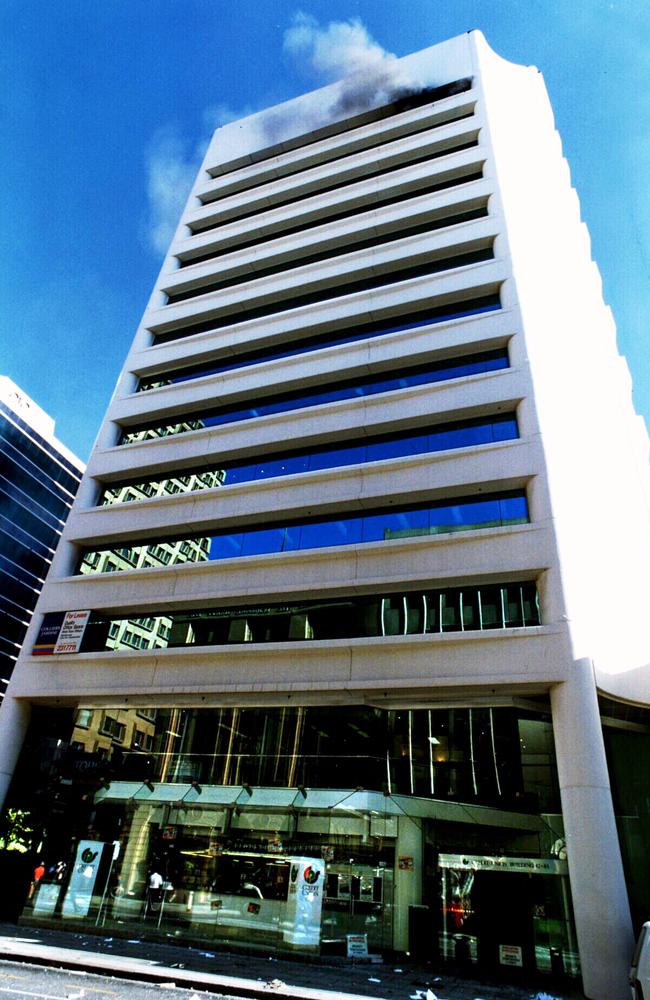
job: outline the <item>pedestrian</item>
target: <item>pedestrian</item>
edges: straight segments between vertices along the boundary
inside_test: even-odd
[[[151,873],[148,881],[147,906],[147,910],[156,911],[159,909],[162,896],[163,877],[155,868]]]
[[[33,872],[33,878],[30,887],[28,898],[32,898],[41,880],[45,874],[46,869],[43,861],[41,860],[35,868]]]

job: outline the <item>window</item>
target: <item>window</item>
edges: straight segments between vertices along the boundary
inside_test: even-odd
[[[379,133],[374,130],[369,134],[358,129],[375,121],[381,121],[417,107],[442,100],[446,97],[466,92],[471,89],[471,80],[465,78],[432,90],[426,90],[415,96],[383,106],[379,111],[364,114],[363,119],[357,118],[328,127],[328,140],[313,140],[285,143],[281,151],[272,146],[261,152],[252,177],[248,168],[244,179],[237,169],[233,173],[222,167],[208,169],[208,174],[214,178],[226,173],[227,190],[238,192],[256,187],[268,179],[300,173],[310,166],[339,161],[366,149],[384,146],[396,139],[428,131],[472,116],[474,109],[473,101],[439,111],[430,107],[424,117],[418,116],[411,120],[381,125]],[[297,148],[298,152],[279,164],[275,158],[272,166],[264,165],[268,158]],[[203,203],[213,200],[214,194],[210,193],[200,198]]]
[[[135,729],[133,734],[131,746],[133,750],[150,751],[153,745],[153,735],[138,729]]]
[[[335,519],[323,517],[236,531],[222,530],[212,535],[208,545],[205,539],[189,539],[198,543],[196,559],[214,560],[379,541],[387,541],[526,523],[529,519],[526,497],[522,490],[500,494],[466,497],[431,504],[384,509],[374,512],[353,512]],[[150,551],[154,553],[162,546],[134,545],[132,551],[145,555]],[[92,572],[83,558],[78,573]],[[172,562],[184,562],[188,558],[179,553]]]
[[[412,329],[447,320],[497,309],[500,305],[498,296],[491,295],[438,308],[433,307],[368,323],[356,323],[352,327],[334,332],[327,331],[294,340],[280,347],[257,348],[253,351],[230,355],[219,361],[204,362],[158,375],[142,378],[139,383],[138,392],[257,364],[262,362],[293,356],[327,347],[350,343]],[[166,339],[177,339],[170,333]],[[157,340],[162,341],[165,336],[161,334]]]
[[[190,476],[192,490],[213,488],[217,485],[229,485],[357,464],[385,461],[390,459],[510,440],[519,437],[515,414],[505,414],[386,435],[364,438],[362,442],[344,441],[309,450],[305,449],[267,455],[253,461],[228,463],[223,468],[208,474]],[[110,503],[115,487],[105,490],[101,503]],[[165,490],[167,481],[163,480],[149,485]],[[186,542],[180,548],[186,555],[191,551]],[[121,499],[125,501],[131,498],[125,493]]]
[[[181,422],[130,429],[124,432],[121,444],[182,433],[195,429],[225,424],[281,412],[285,412],[345,399],[350,399],[453,379],[464,378],[477,374],[508,368],[508,355],[505,349],[475,355],[467,355],[431,364],[404,369],[398,374],[386,373],[382,378],[375,375],[329,383],[310,391],[294,390],[274,396],[262,397],[244,407],[239,403],[204,412],[190,415]]]
[[[126,726],[110,715],[105,714],[99,731],[103,735],[109,736],[113,740],[117,742],[123,742],[126,732]]]
[[[396,163],[393,151],[389,149],[382,152],[379,146],[375,156],[366,159],[352,175],[336,173],[333,182],[319,184],[313,195],[317,197],[331,190],[339,190],[375,177],[383,178],[406,167],[436,159],[478,145],[477,131],[474,127],[451,140],[427,142],[426,135],[409,150],[404,150]],[[271,208],[290,205],[300,199],[304,202],[312,191],[300,186],[293,187],[270,198],[263,190],[248,197],[239,209],[230,208],[225,218],[222,210],[220,217],[209,216],[191,224],[193,234],[218,228],[225,223],[254,217]],[[388,185],[382,184],[365,197],[364,201],[376,204],[377,200],[376,191]],[[382,156],[389,156],[388,163],[382,163]],[[325,213],[321,208],[319,212],[319,219],[324,217]]]
[[[76,716],[75,725],[84,728],[91,728],[93,717],[93,711],[90,709],[79,709]],[[116,631],[119,626],[116,625]]]
[[[496,586],[490,585],[362,596],[354,595],[283,603],[196,610],[176,613],[167,620],[170,624],[160,631],[161,645],[172,647],[296,641],[328,641],[340,639],[418,635],[538,626],[541,621],[535,582],[527,581]],[[516,620],[505,612],[509,605],[516,605],[526,611]],[[156,710],[138,709],[138,714],[149,721],[155,721]]]
[[[481,239],[479,248],[449,247],[449,256],[423,260],[423,256],[414,259],[395,260],[386,264],[383,270],[378,266],[369,274],[360,277],[350,274],[347,280],[339,277],[334,285],[296,294],[295,290],[289,292],[287,298],[275,298],[239,311],[224,313],[207,320],[180,327],[175,327],[172,336],[166,333],[155,334],[157,344],[234,324],[241,323],[310,305],[353,293],[370,291],[448,270],[494,259],[493,242],[485,246],[486,240]],[[249,300],[256,301],[251,291]]]
[[[289,261],[283,256],[281,263],[271,263],[253,270],[247,269],[243,272],[233,274],[229,277],[217,277],[203,284],[168,292],[168,303],[172,304],[223,288],[229,288],[278,273],[285,273],[294,268],[332,259],[354,251],[355,253],[426,232],[430,232],[487,216],[487,206],[466,211],[451,211],[443,217],[430,219],[425,223],[417,222],[408,227],[403,221],[390,231],[379,235],[375,232],[368,238],[353,238],[347,241],[343,239],[334,247],[329,246],[326,250],[296,256],[293,261]],[[224,270],[227,262],[227,257],[224,261]]]

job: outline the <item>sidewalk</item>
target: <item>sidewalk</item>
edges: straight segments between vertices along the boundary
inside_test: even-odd
[[[540,994],[548,994],[548,1000],[576,1000],[581,995],[573,989],[559,989],[550,984],[508,985],[492,981],[480,981],[415,966],[360,964],[350,961],[330,962],[301,962],[258,955],[248,955],[163,944],[4,924],[0,924],[0,959],[61,967],[161,984],[173,983],[178,987],[249,998],[266,998],[270,995],[303,1000],[405,1000],[429,989],[438,1000],[527,1000]]]

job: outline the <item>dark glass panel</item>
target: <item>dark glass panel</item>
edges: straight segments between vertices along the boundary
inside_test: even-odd
[[[465,631],[479,630],[481,626],[480,621],[478,594],[476,590],[463,590],[461,593],[461,613],[462,629]]]
[[[480,592],[481,615],[482,629],[503,628],[502,592],[502,588],[498,587],[481,587]]]
[[[440,617],[441,631],[462,631],[461,591],[450,591],[444,592],[440,595]]]

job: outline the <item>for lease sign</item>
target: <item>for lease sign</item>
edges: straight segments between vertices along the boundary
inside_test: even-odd
[[[90,615],[90,610],[85,610],[81,611],[69,611],[65,614],[58,637],[53,650],[54,655],[61,654],[78,653],[80,648],[83,637]]]

